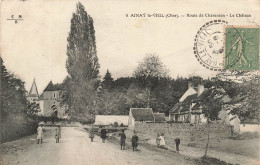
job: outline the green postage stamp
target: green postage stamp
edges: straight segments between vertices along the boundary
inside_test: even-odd
[[[225,50],[224,59],[224,69],[231,70],[259,70],[259,27],[236,26],[226,26],[225,29],[224,38],[225,36],[224,43]]]

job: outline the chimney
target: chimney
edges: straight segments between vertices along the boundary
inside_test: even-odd
[[[198,90],[197,88],[198,92],[197,93],[199,97],[204,90],[204,85],[203,84],[199,84],[198,86]]]
[[[193,88],[193,83],[190,81],[188,81],[188,89],[191,88]]]

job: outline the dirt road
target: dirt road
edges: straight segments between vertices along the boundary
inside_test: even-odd
[[[129,148],[126,150],[120,150],[120,146],[110,142],[102,143],[100,138],[96,136],[93,143],[89,141],[88,134],[84,129],[77,127],[62,127],[62,137],[60,143],[56,144],[55,141],[53,128],[48,128],[46,133],[46,137],[43,144],[36,144],[35,140],[33,136],[29,138],[14,142],[9,142],[1,146],[6,148],[10,147],[9,152],[2,152],[2,160],[3,165],[11,164],[26,165],[122,165],[126,164],[137,165],[148,164],[153,165],[172,164],[195,164],[194,160],[188,160],[179,155],[175,153],[165,153],[160,150],[152,151],[152,150],[140,147],[140,151],[134,152]],[[22,140],[24,146],[19,146]],[[13,147],[16,147],[15,151]]]

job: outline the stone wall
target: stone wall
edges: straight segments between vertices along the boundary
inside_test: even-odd
[[[174,143],[173,141],[177,136],[181,139],[182,143],[186,143],[187,144],[194,141],[199,141],[207,139],[207,125],[205,124],[197,125],[197,126],[186,123],[173,123],[172,125],[168,123],[136,123],[135,127],[135,131],[142,136],[147,139],[151,139],[156,138],[158,132],[159,134],[164,133],[166,141],[171,142],[169,143]],[[211,139],[215,138],[217,139],[226,138],[230,137],[231,133],[231,129],[229,125],[220,124],[214,123],[213,122],[210,126],[210,137]]]

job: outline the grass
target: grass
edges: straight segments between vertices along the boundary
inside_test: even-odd
[[[233,153],[234,154],[247,156],[253,158],[258,158],[259,156],[259,138],[253,138],[251,139],[238,140],[228,139],[223,139],[220,141],[219,141],[216,139],[211,139],[210,141],[209,148],[213,150],[229,153]],[[206,141],[201,141],[199,142],[193,142],[188,144],[189,147],[194,147],[205,148]]]

